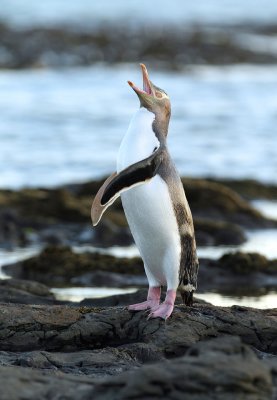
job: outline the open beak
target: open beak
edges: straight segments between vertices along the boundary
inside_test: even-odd
[[[143,90],[137,87],[133,82],[129,81],[128,82],[128,83],[131,87],[137,94],[140,98],[142,96],[144,97],[145,95],[154,97],[154,93],[152,87],[152,85],[149,78],[146,66],[144,64],[140,64],[142,70],[143,82]]]

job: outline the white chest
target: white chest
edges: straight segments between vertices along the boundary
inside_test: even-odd
[[[159,142],[152,129],[152,125],[154,120],[154,114],[148,111],[144,108],[140,108],[134,115],[131,121],[128,129],[121,143],[118,154],[117,161],[117,172],[118,172],[134,163],[142,160],[150,156],[155,148],[159,147]]]

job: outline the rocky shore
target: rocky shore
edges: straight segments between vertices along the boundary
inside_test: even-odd
[[[120,203],[116,203],[96,230],[91,229],[89,219],[91,202],[101,182],[95,181],[52,189],[27,189],[18,191],[0,190],[1,217],[0,242],[2,248],[12,249],[17,246],[34,245],[43,246],[38,255],[1,268],[13,278],[0,281],[0,366],[1,400],[26,399],[145,399],[180,399],[185,394],[195,400],[223,399],[264,400],[277,398],[277,309],[260,310],[241,306],[218,307],[197,299],[193,307],[185,307],[178,296],[172,317],[165,322],[161,320],[148,320],[145,312],[133,313],[128,311],[126,305],[145,300],[147,287],[140,258],[118,258],[104,253],[76,252],[71,246],[87,244],[104,247],[114,244],[126,245],[132,243],[131,238]],[[249,201],[258,197],[264,191],[272,199],[276,199],[276,189],[251,182],[251,189],[247,190],[246,184],[193,179],[182,179],[194,215],[198,243],[207,244],[237,244],[245,241],[245,229],[276,228],[276,221],[267,219],[253,207]],[[276,290],[277,260],[269,260],[260,254],[237,252],[225,255],[217,260],[200,259],[199,292],[211,292],[234,295],[257,295]],[[50,287],[86,286],[137,287],[137,292],[96,299],[85,299],[80,302],[61,301],[56,299]]]
[[[249,35],[262,35],[263,42],[272,35],[276,33],[276,26],[247,25],[229,26],[180,26],[130,27],[124,20],[124,27],[120,25],[110,25],[77,27],[71,26],[16,28],[6,25],[3,21],[0,25],[1,44],[0,67],[13,69],[39,67],[64,67],[81,65],[86,66],[99,62],[111,63],[128,62],[137,62],[143,60],[149,64],[157,63],[165,68],[178,69],[194,64],[205,64],[222,65],[243,63],[262,64],[277,63],[277,53],[263,45],[263,51],[258,47],[253,47],[253,40],[249,42]],[[121,45],[128,40],[128,46]]]
[[[0,190],[0,237],[1,247],[11,248],[31,244],[47,244],[78,245],[87,244],[96,246],[107,247],[115,245],[128,245],[133,242],[120,202],[118,202],[104,215],[103,222],[94,229],[91,228],[90,217],[90,210],[93,198],[104,180],[100,180],[50,189],[23,189],[18,191]],[[251,182],[251,196],[245,199],[236,191],[227,186],[228,182],[223,183],[200,179],[193,179],[184,178],[183,182],[194,218],[197,241],[198,245],[235,245],[243,243],[246,239],[244,229],[250,229],[273,228],[277,227],[277,221],[265,217],[246,200],[260,198],[261,194],[260,186],[272,194],[272,199],[276,198],[276,188],[257,183],[257,190],[255,191]],[[244,189],[243,196],[246,189],[247,181],[241,185]]]
[[[75,305],[41,305],[1,304],[0,317],[0,365],[1,399],[91,399],[167,398],[180,399],[184,393],[194,399],[245,399],[269,400],[276,393],[277,365],[276,354],[277,350],[276,333],[277,327],[276,310],[258,310],[236,306],[224,308],[196,302],[195,307],[176,306],[172,318],[166,322],[159,320],[147,320],[147,316],[144,312],[132,313],[123,307],[104,308]]]
[[[32,258],[2,267],[6,274],[16,279],[33,280],[52,287],[68,287],[72,286],[99,287],[147,287],[147,280],[144,273],[143,264],[140,258],[119,258],[109,255],[91,252],[75,253],[68,247],[58,246],[47,246],[39,255]],[[211,291],[227,295],[261,295],[276,289],[277,285],[277,260],[269,260],[257,253],[249,253],[235,252],[237,253],[226,254],[217,260],[212,260],[200,258],[200,263],[198,293]]]

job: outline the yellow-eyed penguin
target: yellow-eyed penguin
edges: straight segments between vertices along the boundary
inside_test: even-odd
[[[129,310],[136,311],[150,309],[149,318],[159,317],[165,319],[169,317],[173,310],[178,287],[186,305],[192,305],[194,292],[197,285],[198,261],[196,251],[196,246],[192,216],[179,175],[168,151],[166,142],[171,111],[170,100],[167,94],[150,81],[145,65],[141,64],[143,79],[143,90],[135,86],[132,82],[127,81],[137,95],[140,101],[140,107],[133,117],[120,146],[117,159],[117,172],[112,174],[105,182],[99,190],[94,200],[91,213],[93,225],[97,225],[106,209],[120,196],[129,226],[144,263],[144,267],[149,283],[147,301],[138,304],[130,305]],[[164,302],[160,304],[161,286],[167,286],[167,293]]]

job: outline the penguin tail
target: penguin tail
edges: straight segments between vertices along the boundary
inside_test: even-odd
[[[182,299],[183,303],[188,306],[192,306],[193,304],[193,295],[194,291],[188,291],[184,290],[186,291],[182,291],[180,292]]]

